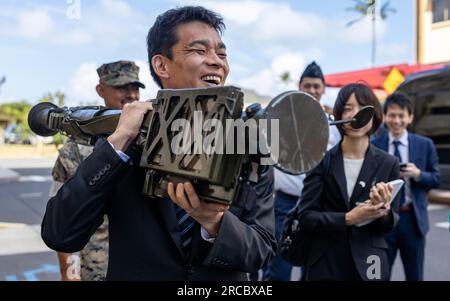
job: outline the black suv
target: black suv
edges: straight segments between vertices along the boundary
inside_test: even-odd
[[[450,189],[450,66],[439,69],[416,73],[408,76],[404,82],[398,87],[396,92],[407,94],[414,104],[414,121],[411,127],[411,131],[421,135],[427,136],[433,140],[436,146],[439,158],[441,175],[441,189]]]

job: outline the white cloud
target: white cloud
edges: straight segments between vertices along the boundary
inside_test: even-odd
[[[18,14],[17,23],[17,33],[22,36],[27,38],[36,39],[42,38],[47,36],[53,31],[55,26],[52,18],[46,11],[35,9],[37,10],[33,10],[23,11]]]
[[[287,90],[293,90],[297,89],[297,81],[299,72],[305,67],[305,57],[303,53],[299,52],[287,52],[281,54],[273,59],[270,68],[265,68],[254,75],[237,80],[238,85],[255,90],[257,93],[271,96],[275,96],[280,93]],[[285,72],[289,72],[291,80],[288,84],[281,81],[280,76]]]
[[[239,25],[247,25],[257,23],[265,9],[266,10],[269,9],[274,5],[270,3],[253,1],[245,0],[247,1],[231,1],[223,2],[219,1],[215,2],[197,1],[198,3],[203,4],[210,7],[222,15],[226,19],[230,21]]]
[[[314,13],[297,9],[288,3],[280,1],[276,2],[248,0],[242,1],[231,0],[217,1],[198,0],[189,2],[189,4],[200,4],[221,14],[224,18],[228,28],[225,37],[227,43],[231,45],[229,53],[232,76],[235,84],[254,89],[261,93],[273,96],[286,89],[296,89],[296,82],[305,65],[314,59],[320,63],[333,56],[332,52],[335,47],[350,47],[361,44],[366,44],[370,46],[372,25],[370,20],[366,18],[346,29],[345,25],[348,20],[338,16],[326,17],[318,13]],[[377,21],[377,40],[381,41],[386,31],[386,23],[382,21]],[[288,85],[280,82],[280,74],[287,71],[291,74],[292,82]],[[239,54],[233,53],[235,48],[239,48]]]
[[[223,16],[228,27],[227,36],[232,35],[233,39],[244,39],[248,44],[267,47],[283,47],[292,50],[302,48],[303,52],[306,45],[324,48],[329,48],[333,45],[345,43],[352,44],[361,44],[370,43],[372,38],[372,23],[369,18],[365,18],[349,27],[344,26],[351,19],[347,18],[344,20],[340,17],[327,18],[319,14],[295,9],[287,2],[274,2],[250,0],[240,1],[218,1],[196,0],[187,2],[191,4],[198,4],[203,5],[217,12]],[[377,20],[376,26],[377,40],[382,40],[387,30],[387,23],[382,20]],[[266,45],[260,43],[267,43]]]
[[[100,105],[102,102],[96,92],[95,88],[98,83],[98,75],[96,71],[98,65],[94,62],[88,62],[80,65],[74,73],[70,81],[69,82],[69,86],[67,94],[67,105],[72,106],[89,103],[91,104],[95,103]]]
[[[338,36],[342,41],[350,43],[359,44],[364,44],[372,41],[372,22],[370,18],[367,17],[349,27],[345,27],[344,23],[340,21],[335,21],[335,28],[341,29],[337,31]],[[385,34],[386,30],[386,22],[377,19],[376,24],[376,37],[379,42]]]
[[[258,39],[264,41],[284,40],[286,41],[290,39],[294,40],[297,39],[317,39],[317,32],[324,32],[326,28],[326,21],[318,15],[298,12],[293,10],[288,6],[278,6],[274,5],[274,6],[264,10],[260,20],[258,21],[255,34]],[[275,14],[272,12],[274,11],[278,12]]]
[[[273,96],[274,76],[271,70],[267,68],[262,70],[254,75],[250,77],[237,81],[237,85],[248,88],[254,90],[259,94],[264,94],[268,95]]]
[[[135,43],[139,43],[140,47],[144,47],[145,36],[148,29],[147,24],[151,24],[151,20],[141,12],[132,8],[129,4],[124,1],[114,0],[102,0],[83,9],[80,22],[77,28],[85,33],[85,36],[90,36],[90,39],[80,39],[81,42],[91,43],[91,46],[98,45],[102,47],[108,47],[119,48],[125,46],[131,47]],[[136,36],[141,38],[135,39]]]
[[[322,96],[321,103],[328,106],[328,107],[333,108],[335,103],[335,101],[340,90],[340,88],[337,88],[327,87],[325,91],[325,94]]]
[[[41,5],[31,9],[16,9],[10,11],[10,20],[0,22],[0,35],[7,36],[18,36],[33,40],[66,46],[77,46],[91,44],[91,45],[98,44],[112,46],[119,46],[123,45],[124,41],[137,34],[144,36],[147,28],[141,24],[147,24],[148,21],[141,12],[132,8],[129,4],[124,1],[118,0],[99,0],[101,1],[87,3],[83,2],[81,13],[81,18],[78,20],[69,20],[66,15],[66,11],[60,7],[64,7],[64,3],[58,6]]]
[[[51,38],[51,41],[57,44],[64,45],[72,45],[74,46],[81,45],[89,43],[94,40],[94,39],[91,34],[85,31],[75,30],[71,31],[69,31],[65,34],[57,35]]]
[[[149,66],[147,62],[140,60],[135,60],[135,63],[138,65],[140,69],[139,74],[139,78],[142,83],[146,86],[146,89],[141,89],[141,100],[144,100],[155,99],[158,91],[160,89],[157,85],[153,80],[151,76]]]
[[[384,44],[378,43],[377,45],[379,59],[383,59],[383,61],[390,61],[394,63],[396,63],[409,62],[411,59],[408,55],[410,49],[409,49],[408,45],[399,43],[392,43]]]
[[[297,11],[291,8],[290,4],[277,2],[266,2],[250,0],[244,1],[193,1],[194,3],[201,4],[217,12],[223,16],[230,28],[241,35],[258,42],[265,41],[283,41],[299,39],[317,39],[317,32],[323,33],[326,28],[326,20],[316,14]]]
[[[101,4],[104,9],[105,9],[109,12],[117,16],[129,17],[134,13],[132,9],[126,2],[118,0],[101,0]]]
[[[288,72],[293,80],[297,80],[297,75],[300,71],[305,65],[305,57],[303,53],[299,52],[287,52],[289,53],[284,53],[274,58],[272,62],[272,70],[276,75],[280,76],[283,72]]]
[[[103,101],[98,95],[95,88],[99,80],[96,69],[100,66],[94,62],[87,62],[80,65],[74,72],[68,83],[67,104],[69,106],[92,104],[102,105]],[[155,99],[159,88],[153,80],[150,74],[149,68],[147,63],[141,60],[135,60],[135,62],[140,68],[139,76],[140,80],[146,87],[146,89],[141,89],[140,99],[143,100]]]
[[[313,13],[299,9],[285,0],[280,1],[258,0],[196,0],[192,1],[170,0],[172,8],[175,2],[180,5],[199,4],[218,12],[224,16],[227,29],[224,38],[229,49],[229,56],[232,73],[227,83],[254,89],[259,93],[274,96],[280,92],[289,89],[296,89],[296,82],[305,65],[314,59],[326,69],[336,68],[337,62],[348,62],[348,68],[356,69],[362,55],[358,53],[351,57],[346,57],[346,53],[356,53],[350,48],[363,43],[367,44],[367,59],[370,57],[371,25],[369,18],[345,29],[345,24],[349,19],[336,16],[327,17],[320,11]],[[144,57],[146,32],[154,20],[154,16],[164,10],[163,6],[152,3],[140,4],[118,0],[82,1],[81,20],[68,20],[66,16],[66,1],[61,0],[61,3],[22,5],[6,7],[0,11],[0,37],[28,39],[32,42],[30,49],[37,52],[41,45],[71,46],[62,50],[58,48],[57,60],[62,56],[70,56],[79,64],[67,86],[67,92],[74,104],[101,101],[94,90],[98,79],[95,69],[97,65],[93,63],[84,63],[86,59],[84,55],[92,53],[93,56],[87,59],[102,62],[102,57],[113,59]],[[388,23],[384,22],[377,22],[378,40],[378,59],[400,60],[406,54],[400,45],[382,45],[382,36],[386,35]],[[142,99],[154,98],[158,89],[151,78],[147,63],[140,61],[142,81],[147,85],[147,89],[141,91]],[[289,71],[293,80],[288,86],[280,81],[280,74]],[[349,49],[343,55],[334,53],[336,49]],[[15,94],[21,94],[20,89],[16,89]],[[49,53],[38,52],[44,57]],[[145,8],[145,13],[137,8]]]

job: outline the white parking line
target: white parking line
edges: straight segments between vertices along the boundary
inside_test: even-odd
[[[439,223],[435,223],[435,225],[436,227],[445,229],[449,230],[450,228],[450,223],[448,222],[441,222]]]
[[[5,229],[15,229],[22,228],[26,227],[26,224],[16,223],[1,223],[0,221],[0,230]]]
[[[19,195],[22,198],[36,198],[41,197],[44,195],[40,192],[35,192],[37,193],[23,193]]]
[[[19,177],[19,182],[47,182],[52,181],[52,177],[50,176],[43,176],[35,175],[32,175],[28,176],[23,176]]]
[[[427,209],[429,210],[427,211],[432,211],[446,209],[450,209],[450,206],[449,205],[439,204],[429,204]]]
[[[40,233],[40,225],[11,224],[5,223],[0,225],[4,225],[6,227],[0,227],[0,256],[7,255],[46,252],[52,251],[44,244],[41,238]]]

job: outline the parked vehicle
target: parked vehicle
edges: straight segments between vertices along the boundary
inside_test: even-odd
[[[37,144],[38,142],[42,142],[47,144],[52,143],[54,137],[39,137],[31,133],[26,131],[22,126],[15,124],[11,124],[6,127],[4,134],[4,143],[9,144]]]
[[[413,74],[407,77],[405,81],[398,87],[396,92],[407,94],[414,103],[415,110],[414,113],[414,121],[411,128],[411,131],[428,137],[432,139],[436,146],[439,158],[441,175],[441,189],[450,189],[450,66],[444,68],[421,72]]]
[[[26,138],[22,127],[18,125],[14,124],[10,124],[5,130],[5,135],[4,133],[5,139],[5,143],[12,144],[30,144],[27,138]]]

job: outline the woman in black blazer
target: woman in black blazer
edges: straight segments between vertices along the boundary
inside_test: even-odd
[[[394,227],[398,219],[398,197],[390,204],[392,185],[385,183],[399,178],[399,164],[394,157],[369,144],[369,136],[376,131],[382,121],[382,111],[378,100],[370,88],[362,84],[351,84],[342,88],[335,103],[334,112],[336,120],[352,118],[363,106],[370,105],[374,106],[375,112],[374,118],[364,127],[357,130],[348,125],[341,126],[339,129],[343,137],[340,143],[328,152],[320,164],[306,176],[299,207],[300,229],[312,239],[303,276],[303,280],[343,280],[348,281],[371,280],[388,280],[390,271],[387,255],[387,245],[382,233],[388,232]]]

